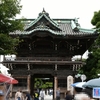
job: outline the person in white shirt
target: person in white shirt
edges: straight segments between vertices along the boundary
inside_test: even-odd
[[[20,89],[18,89],[18,90],[15,94],[15,100],[21,100],[22,92],[21,94]]]
[[[45,92],[43,89],[40,91],[40,96],[41,100],[44,100]]]

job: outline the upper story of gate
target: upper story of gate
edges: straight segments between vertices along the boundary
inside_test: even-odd
[[[97,37],[99,33],[94,29],[85,29],[81,28],[80,23],[79,25],[78,20],[77,18],[69,19],[51,19],[48,13],[43,9],[43,10],[38,16],[36,19],[24,19],[23,22],[25,25],[24,30],[22,31],[11,32],[10,35],[10,36],[15,37],[19,36],[20,39],[23,40],[16,48],[17,53],[17,57],[71,57],[75,55],[83,55],[85,52],[92,44]]]

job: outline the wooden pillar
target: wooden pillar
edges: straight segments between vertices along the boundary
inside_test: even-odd
[[[28,75],[27,78],[27,88],[30,93],[30,75]]]
[[[57,50],[58,46],[57,48],[57,44],[55,44],[55,50]]]
[[[30,69],[30,64],[27,64],[28,68],[29,71]]]
[[[56,92],[58,85],[57,76],[54,76],[54,100],[56,100]],[[57,71],[57,64],[55,64],[55,71]]]
[[[56,96],[57,84],[57,77],[55,75],[54,80],[54,100],[56,100]]]

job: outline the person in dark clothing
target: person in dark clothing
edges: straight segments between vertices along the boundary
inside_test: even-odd
[[[66,95],[65,100],[72,100],[73,98],[73,97],[70,92],[71,91],[67,91]]]
[[[58,88],[56,92],[56,100],[60,100],[60,88]]]
[[[34,96],[34,100],[39,100],[39,92],[38,94],[37,90],[35,90],[33,96]]]
[[[25,100],[31,100],[31,97],[29,92],[26,92],[26,95]]]

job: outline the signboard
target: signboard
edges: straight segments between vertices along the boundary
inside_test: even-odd
[[[100,98],[100,88],[93,88],[93,98]]]

